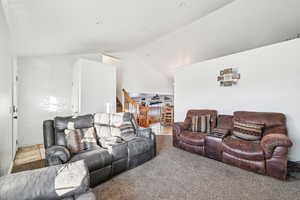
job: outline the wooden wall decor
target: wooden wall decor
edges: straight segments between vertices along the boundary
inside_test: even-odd
[[[237,84],[237,83],[240,78],[240,74],[236,68],[228,68],[223,70],[222,71],[221,69],[220,74],[217,79],[220,84],[220,86],[225,87],[229,87],[234,85]]]

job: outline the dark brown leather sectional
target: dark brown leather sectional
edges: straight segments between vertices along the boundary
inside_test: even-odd
[[[173,124],[173,144],[174,146],[190,152],[205,156],[245,169],[280,179],[285,180],[287,176],[287,161],[288,149],[293,145],[287,135],[286,118],[284,114],[278,113],[248,112],[242,111],[234,112],[233,116],[231,115],[218,115],[217,110],[189,110],[187,114],[184,122],[178,122]],[[263,135],[262,139],[257,141],[250,141],[238,138],[232,135],[233,125],[233,120],[245,121],[251,123],[264,124]],[[191,119],[195,115],[211,115],[211,130],[217,129],[228,130],[225,137],[221,139],[216,137],[212,137],[206,133],[192,132],[190,131]]]

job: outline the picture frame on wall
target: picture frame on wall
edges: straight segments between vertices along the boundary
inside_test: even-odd
[[[227,68],[223,70],[220,70],[220,76],[217,77],[217,81],[219,82],[221,87],[229,87],[237,84],[237,83],[240,78],[240,74],[239,74],[237,69],[235,68]]]

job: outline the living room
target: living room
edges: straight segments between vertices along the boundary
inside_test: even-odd
[[[58,0],[51,1],[21,0],[0,0],[0,6],[0,167],[0,199],[40,199],[105,199],[295,199],[300,199],[300,136],[297,122],[300,117],[298,110],[300,62],[298,54],[300,47],[300,2],[296,0],[254,0],[250,1],[236,0],[167,0],[162,2],[134,0],[118,2],[114,1],[84,1]]]

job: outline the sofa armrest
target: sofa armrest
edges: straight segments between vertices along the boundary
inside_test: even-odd
[[[46,149],[46,153],[45,151],[47,161],[49,166],[63,164],[69,161],[71,157],[71,153],[70,152],[66,147],[56,145],[54,146],[49,147],[51,148]]]
[[[145,137],[151,139],[153,143],[154,156],[155,154],[156,156],[156,136],[154,132],[153,132],[151,128],[143,128],[139,127],[137,130],[137,136],[141,137]]]
[[[57,200],[75,196],[83,194],[89,191],[89,173],[86,165],[83,160],[79,161],[62,165],[53,166],[39,169],[31,170],[0,177],[0,200],[26,200],[30,199],[39,200]]]
[[[137,131],[137,135],[141,137],[144,137],[151,138],[152,133],[152,129],[150,128],[144,128],[140,127],[135,131]]]
[[[43,131],[44,145],[46,149],[54,145],[55,143],[55,136],[54,131],[55,133],[54,126],[54,120],[45,120],[43,123]]]
[[[269,134],[263,137],[260,144],[261,144],[262,149],[263,149],[266,156],[266,158],[271,158],[276,147],[284,147],[288,148],[292,146],[292,143],[289,138],[285,135],[284,134],[280,134],[272,133],[273,134]]]
[[[177,123],[173,123],[173,135],[176,135],[177,136],[181,134],[184,130],[188,130],[189,126],[184,122],[175,122]]]
[[[83,194],[77,196],[76,195],[74,199],[77,200],[96,200],[96,197],[94,193],[90,191],[88,192],[87,192]]]
[[[156,140],[156,136],[153,132],[151,128],[141,128],[141,127],[137,129],[137,136],[144,137],[148,138],[155,142]]]

